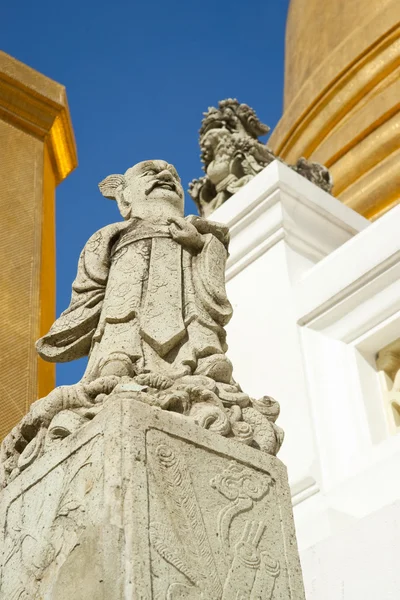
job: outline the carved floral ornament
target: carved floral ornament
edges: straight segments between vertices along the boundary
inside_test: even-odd
[[[269,132],[269,127],[261,122],[252,108],[245,104],[241,104],[235,99],[226,99],[218,103],[218,108],[210,107],[204,115],[200,131],[201,158],[205,175],[192,181],[189,186],[189,193],[199,209],[200,215],[207,217],[247,183],[264,168],[274,160],[284,161],[277,156],[263,143],[257,138]],[[331,175],[326,167],[301,157],[291,168],[330,194],[333,184]]]
[[[122,175],[110,175],[98,186],[105,196],[116,201],[124,220],[104,227],[90,238],[80,256],[70,304],[36,345],[39,356],[51,362],[69,361],[88,355],[88,365],[81,381],[72,385],[59,387],[34,403],[28,413],[3,441],[0,459],[0,484],[4,486],[43,455],[95,418],[105,405],[120,397],[138,400],[159,409],[179,413],[210,431],[275,455],[283,441],[283,431],[274,423],[279,414],[279,403],[267,396],[255,400],[243,391],[233,377],[231,363],[226,355],[227,348],[225,327],[233,314],[225,289],[225,266],[228,253],[229,230],[223,225],[195,216],[184,217],[184,195],[178,174],[173,166],[159,159],[140,162]],[[251,112],[244,110],[247,126],[253,132],[258,131],[257,121]]]

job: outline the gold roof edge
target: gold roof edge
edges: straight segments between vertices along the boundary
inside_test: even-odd
[[[53,162],[57,184],[64,180],[78,164],[76,144],[69,109],[65,87],[1,51],[0,52],[0,117],[28,133],[43,140],[47,143]]]

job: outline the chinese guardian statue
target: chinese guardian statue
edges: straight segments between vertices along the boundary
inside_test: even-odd
[[[227,346],[224,327],[232,316],[232,309],[225,292],[225,265],[228,254],[229,233],[226,227],[201,217],[184,217],[184,194],[178,174],[173,166],[162,160],[148,160],[133,166],[123,175],[110,175],[98,185],[103,196],[116,201],[123,221],[111,224],[96,232],[85,245],[79,260],[77,276],[73,284],[70,305],[55,322],[48,333],[37,342],[37,351],[44,360],[55,362],[69,361],[88,355],[88,363],[82,381],[70,386],[61,386],[33,404],[30,411],[2,443],[0,481],[5,485],[60,440],[85,425],[114,397],[127,394],[161,409],[180,412],[201,426],[275,455],[282,442],[282,432],[274,423],[279,413],[278,403],[268,397],[256,400],[244,393],[232,377],[232,365],[226,355]]]

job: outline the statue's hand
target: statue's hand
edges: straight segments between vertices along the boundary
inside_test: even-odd
[[[202,176],[202,177],[197,179],[193,179],[189,184],[189,193],[193,200],[196,202],[200,199],[201,192],[205,185],[206,181],[206,176]]]
[[[196,253],[200,252],[204,245],[204,240],[202,235],[198,231],[195,226],[183,218],[177,217],[172,217],[168,219],[170,233],[174,240],[186,248]]]

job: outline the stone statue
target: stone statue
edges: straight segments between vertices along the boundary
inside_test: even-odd
[[[274,423],[279,413],[279,405],[268,396],[256,401],[243,392],[232,376],[232,365],[226,355],[227,346],[224,327],[232,316],[232,309],[225,292],[225,265],[228,252],[229,232],[225,226],[194,216],[184,217],[184,194],[176,169],[163,160],[149,160],[137,164],[122,175],[110,175],[98,185],[104,197],[116,200],[124,221],[108,225],[94,234],[85,245],[79,260],[77,276],[73,284],[70,305],[55,322],[48,333],[37,342],[37,351],[43,359],[53,362],[69,361],[88,355],[88,364],[82,380],[75,385],[58,387],[47,396],[35,402],[28,413],[2,443],[0,473],[3,486],[55,445],[94,418],[106,403],[127,395],[157,408],[181,413],[201,426],[275,455],[283,439],[282,431]],[[237,105],[245,125],[241,131],[251,131],[255,137],[262,128],[250,108]],[[257,166],[259,160],[256,150],[261,144],[254,142],[255,152],[251,154]],[[250,160],[243,155],[240,164]]]
[[[200,132],[201,157],[206,175],[192,181],[189,187],[189,192],[197,206],[201,215],[207,217],[264,168],[274,160],[283,161],[272,152],[266,145],[259,141],[258,137],[268,133],[269,127],[261,122],[252,108],[245,104],[241,104],[235,99],[227,99],[219,102],[218,108],[211,107],[204,115]],[[321,165],[301,158],[291,168],[326,191],[330,193],[333,186],[332,178],[327,168]]]

